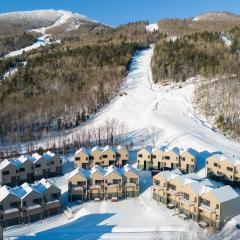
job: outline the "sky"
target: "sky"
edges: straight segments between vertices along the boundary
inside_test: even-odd
[[[125,23],[140,20],[149,20],[150,23],[153,23],[160,19],[177,17],[178,18],[184,18],[196,16],[202,13],[210,11],[226,11],[240,14],[240,0],[36,0],[0,0],[0,12],[8,12],[24,10],[45,9],[62,9],[69,10],[80,13],[98,21],[113,26]]]

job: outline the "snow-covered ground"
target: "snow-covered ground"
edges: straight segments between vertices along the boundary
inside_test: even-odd
[[[141,195],[137,198],[130,198],[114,203],[110,201],[94,202],[88,202],[78,206],[78,211],[73,216],[73,218],[68,219],[64,214],[47,219],[42,222],[33,223],[27,226],[12,227],[4,231],[4,236],[13,238],[26,239],[73,239],[134,239],[159,239],[160,236],[165,239],[185,239],[189,234],[189,228],[191,228],[191,234],[198,236],[207,234],[201,231],[197,224],[190,221],[185,221],[175,214],[175,210],[169,210],[163,204],[159,204],[152,199],[151,180],[151,173],[148,171],[139,171],[140,177],[140,183]],[[68,172],[62,177],[54,178],[56,184],[65,192],[67,188],[67,180]],[[71,157],[67,158],[68,166],[71,161]]]
[[[157,23],[152,23],[154,24],[150,24],[146,26],[146,30],[150,32],[157,31],[159,28]]]

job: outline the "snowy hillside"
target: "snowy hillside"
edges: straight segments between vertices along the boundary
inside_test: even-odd
[[[193,21],[240,21],[240,16],[238,15],[226,12],[209,12],[200,15],[194,18],[193,17]]]
[[[86,17],[77,13],[73,13],[69,11],[61,10],[35,10],[33,11],[13,12],[0,14],[0,24],[2,25],[6,24],[23,26],[25,30],[52,26],[53,27],[58,26],[65,23],[66,21],[70,19],[74,19],[75,21],[86,20],[91,20]]]
[[[195,79],[191,79],[184,85],[171,85],[165,86],[155,85],[152,81],[152,76],[150,64],[153,52],[153,46],[145,50],[137,51],[132,60],[129,73],[125,83],[121,90],[122,94],[115,99],[92,119],[86,124],[85,128],[96,128],[103,125],[107,121],[114,119],[127,126],[128,133],[129,137],[128,142],[133,141],[134,145],[151,144],[155,143],[156,146],[165,145],[169,145],[181,147],[193,147],[200,151],[218,151],[240,155],[240,146],[239,144],[212,130],[211,126],[196,114],[192,103],[192,99],[195,86]],[[36,145],[44,147],[51,146],[55,143],[57,147],[61,139],[67,142],[76,140],[83,129],[76,128],[67,132],[65,136],[53,136],[37,143]]]

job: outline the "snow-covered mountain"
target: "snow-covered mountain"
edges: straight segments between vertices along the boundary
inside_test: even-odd
[[[52,29],[56,33],[60,33],[65,31],[69,31],[76,30],[82,25],[92,25],[92,27],[97,26],[101,24],[83,15],[69,11],[63,10],[35,10],[31,11],[13,12],[0,14],[0,24],[1,28],[0,33],[2,35],[11,33],[17,28],[23,31],[28,31],[34,29],[45,29],[50,32]]]
[[[217,21],[232,22],[236,22],[234,21],[240,22],[240,15],[235,14],[226,12],[208,12],[195,17],[194,19],[193,17],[193,21]]]

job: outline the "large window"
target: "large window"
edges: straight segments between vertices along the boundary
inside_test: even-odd
[[[206,206],[210,207],[210,201],[205,199],[201,199],[201,203]]]
[[[17,208],[19,206],[19,202],[10,202],[10,208]]]
[[[9,175],[9,171],[4,171],[3,173],[4,177],[5,175]]]
[[[165,158],[164,156],[165,160],[170,160],[170,156],[165,156]]]
[[[113,184],[121,184],[121,179],[113,179]]]
[[[171,184],[169,184],[169,188],[174,191],[176,191],[176,186]]]
[[[108,158],[108,156],[106,155],[102,155],[102,158]]]
[[[76,162],[77,161],[80,161],[80,157],[75,157]]]
[[[21,168],[20,167],[19,172],[25,172],[25,168]]]
[[[142,154],[138,154],[138,157],[142,157],[143,155]]]
[[[40,198],[35,198],[37,199],[33,199],[33,203],[36,204],[40,204],[42,199]]]
[[[217,167],[218,167],[218,163],[214,163],[214,166]]]
[[[95,184],[97,185],[101,185],[102,184],[102,180],[95,180]]]
[[[41,166],[41,164],[37,164],[36,163],[35,168],[40,168]]]
[[[137,184],[138,183],[138,179],[136,178],[130,178],[130,183],[134,183]]]
[[[189,200],[189,194],[185,193],[182,194],[182,195],[185,200]]]
[[[233,168],[229,167],[227,167],[227,170],[231,172],[233,171]]]

